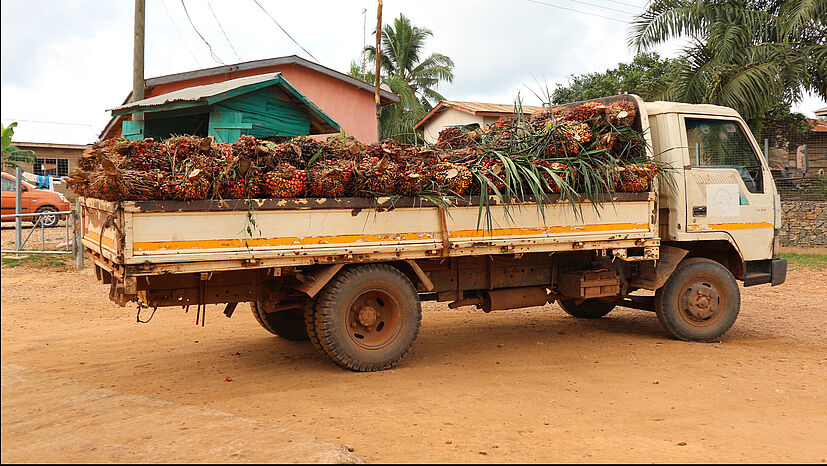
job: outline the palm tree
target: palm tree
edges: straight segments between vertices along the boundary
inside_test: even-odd
[[[634,20],[629,41],[639,52],[674,38],[689,38],[693,42],[684,49],[684,59],[679,65],[678,78],[662,92],[662,98],[693,103],[711,103],[733,107],[747,119],[758,119],[777,102],[796,102],[806,90],[827,99],[827,3],[823,0],[653,0],[645,11]]]
[[[399,77],[406,83],[426,108],[430,108],[441,100],[446,100],[435,89],[441,81],[452,82],[454,62],[448,57],[439,53],[433,53],[420,61],[420,56],[426,39],[434,34],[429,29],[413,26],[409,19],[401,15],[391,24],[385,25],[382,32],[382,44],[381,67],[384,75],[388,77]],[[375,60],[376,52],[373,46],[366,47],[370,60]]]

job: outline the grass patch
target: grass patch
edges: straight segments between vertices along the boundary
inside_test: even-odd
[[[788,253],[782,253],[778,255],[781,257],[786,258],[790,266],[797,266],[814,269],[823,270],[827,270],[827,254],[810,254]]]
[[[13,268],[23,265],[38,268],[67,268],[74,260],[74,256],[70,254],[30,254],[17,257],[10,255],[2,256],[2,267]]]

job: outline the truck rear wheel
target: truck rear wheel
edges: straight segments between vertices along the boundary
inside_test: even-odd
[[[291,341],[303,341],[308,339],[308,335],[304,323],[304,313],[303,309],[292,309],[280,311],[266,312],[271,304],[263,302],[250,302],[251,311],[259,324],[271,333]]]
[[[661,289],[657,290],[655,297],[656,313],[661,324],[669,333],[680,340],[708,342],[716,340],[727,332],[734,323],[738,315],[740,306],[740,292],[736,281],[730,271],[717,262],[703,258],[691,258],[683,260]]]
[[[594,319],[602,317],[606,315],[616,307],[616,303],[606,302],[594,298],[584,300],[581,304],[576,304],[574,299],[564,300],[559,300],[558,303],[563,310],[570,315],[579,318]]]
[[[316,334],[323,349],[336,363],[356,371],[375,371],[389,368],[397,364],[410,350],[418,335],[421,322],[421,307],[419,298],[411,281],[396,268],[382,264],[352,266],[344,269],[327,284],[318,297],[314,320]]]

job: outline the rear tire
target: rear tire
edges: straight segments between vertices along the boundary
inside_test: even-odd
[[[600,318],[606,315],[616,307],[615,303],[606,302],[594,298],[584,300],[581,304],[576,304],[574,299],[566,300],[559,300],[558,303],[563,310],[570,315],[577,318],[594,319]]]
[[[730,271],[717,262],[703,258],[692,258],[683,260],[661,289],[657,290],[655,296],[656,313],[661,324],[675,338],[686,341],[708,342],[717,340],[729,330],[737,318],[740,306],[740,292],[736,281]]]
[[[396,268],[383,264],[372,264],[355,266],[343,269],[327,284],[318,297],[314,318],[315,330],[322,348],[336,363],[355,371],[376,371],[393,367],[407,355],[418,335],[421,322],[421,307],[419,297],[411,281]]]
[[[271,304],[260,302],[250,302],[251,311],[259,324],[271,333],[284,338],[290,341],[304,341],[308,339],[308,335],[304,325],[304,313],[303,309],[293,309],[281,311],[269,312],[264,312]]]

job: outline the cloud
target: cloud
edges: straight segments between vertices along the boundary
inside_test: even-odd
[[[448,99],[512,103],[519,92],[525,104],[539,104],[533,93],[565,82],[568,75],[602,71],[632,57],[626,45],[627,26],[622,23],[525,1],[436,1],[408,2],[385,0],[383,19],[387,25],[402,12],[416,25],[432,29],[433,37],[428,40],[426,54],[437,52],[450,56],[456,62],[454,83],[444,83],[437,89]],[[131,1],[105,2],[86,0],[28,0],[24,2],[2,1],[2,70],[0,74],[3,98],[0,105],[4,122],[9,118],[91,124],[99,131],[109,119],[106,109],[119,105],[131,89],[133,6]],[[323,65],[346,72],[352,60],[359,60],[364,38],[369,45],[375,41],[375,4],[374,0],[293,2],[258,0],[281,25]],[[280,30],[252,0],[185,0],[191,21],[211,47],[218,60],[229,63],[296,54],[312,59]],[[186,17],[180,0],[146,0],[146,78],[219,65]],[[622,14],[582,7],[558,0],[546,2],[623,18]],[[646,0],[630,0],[642,6]]]

